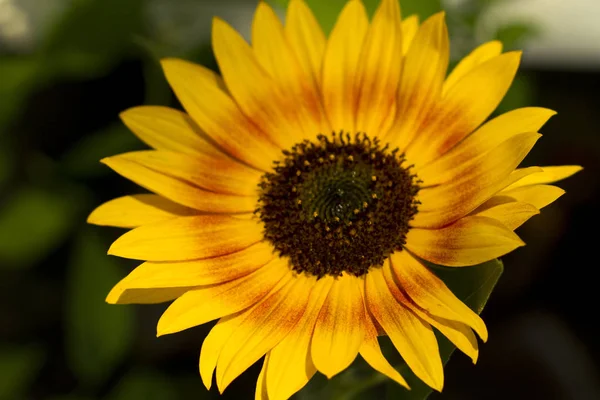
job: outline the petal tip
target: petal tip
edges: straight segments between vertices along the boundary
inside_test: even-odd
[[[433,389],[438,392],[441,393],[443,389],[444,385],[444,380],[442,375],[442,379],[436,382],[431,382],[432,388]]]
[[[156,336],[157,338],[160,337],[164,336],[173,332],[170,332],[162,326],[161,327],[160,320],[159,321],[158,325],[157,323]]]
[[[446,12],[447,11],[443,10],[438,12],[435,14],[431,16],[432,20],[440,20],[445,21],[446,17]]]
[[[117,241],[113,242],[107,251],[107,255],[117,256],[117,252],[118,253],[120,249],[120,245],[116,242],[120,241],[117,238]]]
[[[164,71],[165,70],[169,68],[175,64],[178,60],[175,58],[171,57],[167,57],[165,58],[161,58],[160,60],[160,64]]]
[[[573,175],[583,170],[584,168],[583,166],[575,165],[573,169],[575,171],[571,174]]]
[[[139,108],[140,107],[131,107],[122,111],[118,114],[119,118],[124,122],[126,122],[123,120],[131,118],[132,115],[136,113]],[[161,66],[162,64],[162,59],[161,61]]]
[[[118,304],[120,298],[124,291],[124,289],[121,285],[117,284],[117,285],[113,287],[106,297],[105,300],[106,303],[114,305]]]
[[[208,376],[205,374],[203,374],[201,369],[200,368],[200,373],[202,382],[207,390],[210,390],[212,386],[212,372],[210,376]]]
[[[109,167],[111,167],[111,165],[114,159],[114,156],[108,156],[110,157],[105,157],[99,160],[100,163],[105,165]]]
[[[229,27],[228,23],[220,17],[216,16],[215,15],[212,19],[212,29],[213,35],[218,30],[220,30]]]
[[[86,221],[86,223],[94,225],[99,225],[97,219],[97,214],[96,210],[94,210],[87,216]]]

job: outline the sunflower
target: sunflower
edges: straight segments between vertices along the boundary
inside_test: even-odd
[[[214,374],[220,391],[264,355],[256,391],[256,399],[287,399],[305,385],[317,371],[331,378],[349,366],[359,355],[375,369],[407,388],[407,383],[382,355],[377,336],[387,335],[414,374],[432,388],[442,391],[443,369],[434,328],[444,335],[475,362],[479,354],[476,333],[483,342],[489,336],[482,318],[462,303],[424,263],[453,267],[472,266],[501,256],[524,244],[513,231],[563,194],[561,189],[547,184],[577,173],[579,166],[517,168],[541,135],[537,133],[555,112],[541,108],[520,108],[485,122],[504,96],[514,77],[522,54],[502,51],[500,42],[489,42],[475,49],[447,75],[449,59],[448,35],[443,12],[421,23],[413,16],[402,20],[397,0],[383,0],[370,21],[360,0],[348,1],[327,40],[304,0],[290,0],[285,27],[267,3],[259,3],[252,24],[252,46],[220,18],[213,21],[212,42],[222,77],[206,68],[178,59],[162,59],[165,76],[186,112],[159,106],[134,107],[120,114],[126,126],[154,150],[130,152],[101,160],[116,172],[154,193],[125,196],[100,205],[88,218],[92,224],[132,228],[111,245],[109,255],[145,261],[114,287],[106,299],[114,304],[172,302],[158,322],[158,335],[173,333],[218,319],[202,345],[199,372],[206,387],[210,389]]]

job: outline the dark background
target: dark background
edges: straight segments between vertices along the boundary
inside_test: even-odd
[[[45,11],[39,1],[0,0],[0,399],[49,399],[53,400],[218,398],[216,391],[206,392],[197,373],[198,352],[211,324],[170,336],[155,338],[155,324],[166,305],[140,306],[110,306],[103,303],[109,289],[136,264],[105,255],[108,246],[123,230],[85,226],[85,218],[93,208],[104,201],[130,193],[142,191],[97,162],[103,157],[145,147],[119,123],[118,112],[135,105],[154,104],[178,106],[162,75],[157,60],[164,56],[179,56],[216,68],[208,40],[211,16],[219,14],[242,30],[248,27],[255,2],[241,1],[59,0]],[[596,278],[600,189],[597,178],[600,165],[600,68],[555,67],[526,63],[499,112],[525,105],[545,106],[560,112],[543,128],[543,136],[525,162],[529,165],[581,164],[585,171],[559,184],[568,193],[518,230],[527,245],[504,258],[505,271],[483,314],[490,331],[490,342],[481,346],[480,361],[474,367],[466,356],[456,353],[446,367],[446,386],[442,395],[434,394],[431,399],[600,399],[597,293],[599,285]],[[493,1],[473,0],[447,10],[455,59],[486,39],[501,38],[509,49],[523,47],[541,33],[534,21],[512,21],[484,37],[478,31],[480,18]],[[222,399],[253,398],[258,366],[254,366],[228,388]],[[440,8],[439,1],[403,1],[405,15],[416,12],[426,17]],[[340,1],[315,6],[327,30]],[[385,396],[385,385],[379,385],[354,397]],[[371,10],[376,2],[366,1]]]

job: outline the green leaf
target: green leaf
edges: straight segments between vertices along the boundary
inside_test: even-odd
[[[115,63],[119,61],[127,48],[132,45],[134,36],[143,32],[143,0],[76,0],[71,2],[71,6],[58,21],[47,37],[42,46],[42,54],[45,60],[52,68],[67,74],[84,77],[96,76],[103,73]]]
[[[297,399],[325,398],[335,400],[350,400],[362,398],[377,398],[384,397],[391,400],[424,400],[433,391],[415,376],[398,354],[388,337],[380,337],[380,344],[383,352],[391,363],[393,363],[412,388],[408,391],[383,375],[375,372],[360,358],[348,369],[329,381],[321,375],[315,376],[307,386],[297,395]],[[448,268],[427,264],[465,304],[478,313],[482,311],[490,295],[503,271],[503,264],[496,259],[473,267],[455,268]],[[446,338],[436,332],[442,360],[446,365],[455,348]]]
[[[3,345],[0,349],[0,386],[0,400],[10,400],[18,398],[25,398],[25,393],[35,378],[44,360],[44,355],[42,349],[37,346],[20,347]]]
[[[55,248],[66,240],[76,217],[82,209],[83,201],[79,193],[75,191],[51,191],[35,187],[25,186],[10,195],[0,209],[0,268],[18,268],[29,267],[46,256]]]
[[[306,0],[306,2],[313,12],[323,28],[326,34],[330,33],[337,19],[339,14],[349,0],[330,0],[326,1],[320,0]],[[440,0],[402,0],[400,2],[402,9],[402,13],[404,17],[414,14],[418,14],[422,20],[435,13],[441,10]],[[370,16],[372,16],[381,0],[362,0]],[[290,0],[268,0],[272,3],[285,8]]]
[[[66,318],[67,358],[73,372],[85,383],[92,386],[103,382],[128,353],[132,342],[134,323],[133,309],[129,307],[109,305],[104,300],[112,286],[117,283],[123,274],[115,258],[106,255],[107,245],[94,234],[91,228],[86,228],[78,236],[69,266]]]
[[[113,391],[107,396],[106,400],[155,400],[174,399],[178,398],[176,389],[174,383],[165,376],[153,371],[133,371],[122,378]]]

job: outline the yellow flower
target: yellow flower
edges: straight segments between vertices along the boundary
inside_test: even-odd
[[[397,0],[383,0],[370,22],[360,0],[347,2],[328,40],[303,0],[290,1],[285,27],[265,2],[258,4],[252,28],[252,47],[222,19],[213,20],[213,47],[223,78],[204,67],[173,58],[161,61],[166,77],[187,113],[164,107],[144,106],[127,110],[120,116],[129,128],[155,150],[131,152],[102,160],[107,166],[155,194],[132,195],[112,200],[96,209],[88,219],[93,224],[132,228],[112,245],[108,254],[146,261],[115,286],[106,299],[110,303],[155,303],[174,300],[158,323],[158,335],[173,333],[219,318],[200,350],[200,375],[209,389],[216,369],[216,384],[221,391],[253,363],[266,356],[257,385],[256,399],[286,399],[303,387],[317,371],[331,377],[346,369],[359,354],[374,368],[405,387],[407,383],[386,360],[378,345],[377,335],[388,335],[409,367],[427,384],[438,391],[443,387],[443,369],[433,328],[441,332],[475,362],[479,351],[474,331],[485,342],[488,330],[480,317],[461,302],[421,261],[452,267],[472,266],[501,256],[524,244],[513,231],[563,194],[561,189],[547,184],[577,173],[579,166],[516,168],[540,137],[539,129],[555,112],[541,108],[521,108],[484,123],[502,99],[514,78],[520,59],[520,52],[502,53],[501,43],[491,42],[478,47],[447,76],[449,45],[443,12],[421,23],[413,16],[402,21]]]

